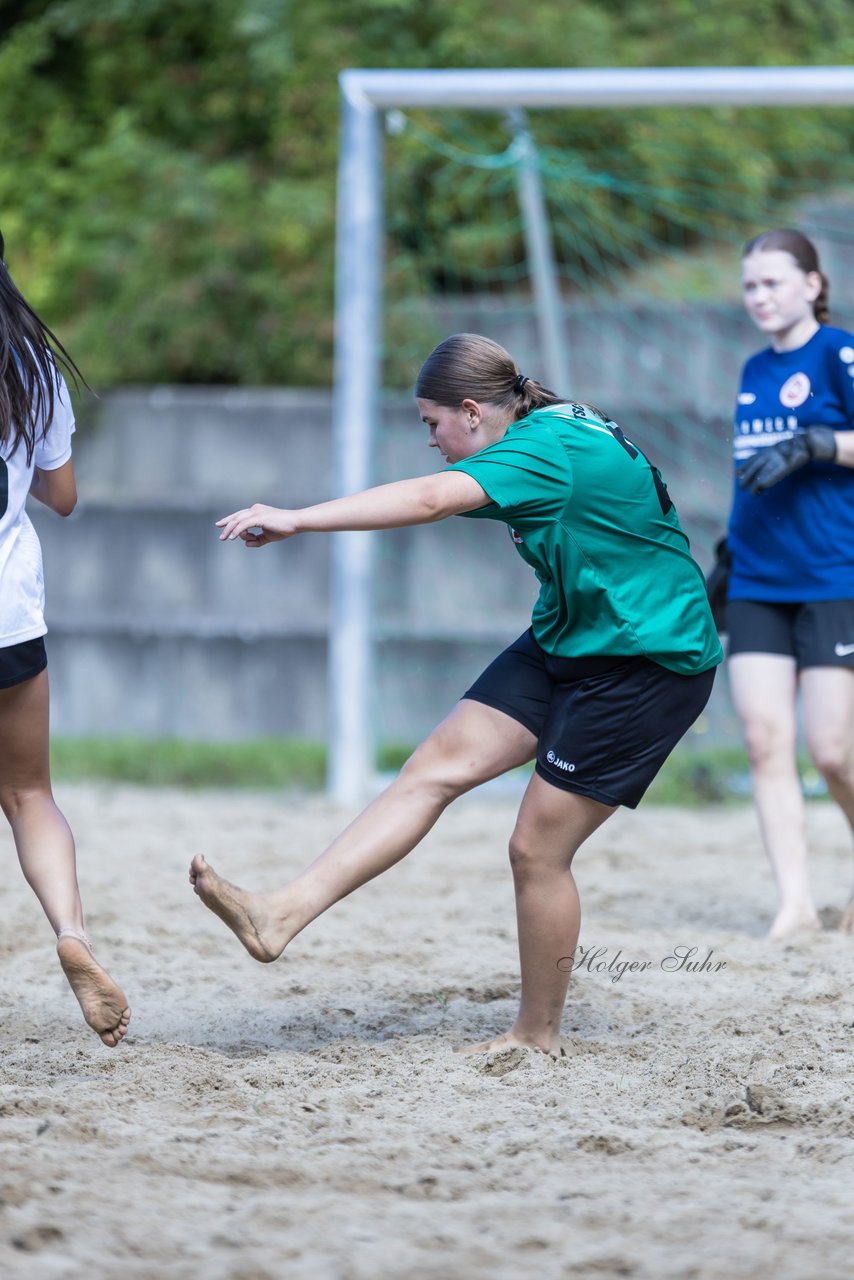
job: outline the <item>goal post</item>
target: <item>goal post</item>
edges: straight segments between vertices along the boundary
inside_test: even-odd
[[[555,108],[851,106],[854,102],[854,67],[821,67],[736,67],[464,70],[345,70],[341,75],[341,134],[337,196],[333,425],[336,495],[349,493],[370,486],[379,401],[383,243],[382,228],[382,112],[418,108],[496,111]],[[329,629],[329,796],[350,806],[370,791],[374,770],[374,747],[371,710],[373,534],[359,532],[333,535]]]

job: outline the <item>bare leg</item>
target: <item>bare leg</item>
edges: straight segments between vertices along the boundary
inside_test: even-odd
[[[84,926],[82,906],[77,882],[74,840],[65,819],[53,800],[49,770],[49,688],[46,670],[30,680],[0,692],[0,804],[11,826],[22,870],[57,935],[63,930],[83,935]],[[126,1032],[130,1014],[124,994],[92,956],[87,945],[69,936],[58,943],[59,958],[87,1022],[108,1046],[115,1046]]]
[[[794,659],[782,655],[738,654],[728,661],[733,699],[741,721],[750,758],[754,796],[762,838],[773,868],[779,895],[779,908],[769,935],[779,939],[799,930],[814,930],[820,927],[809,884],[804,804],[796,762],[796,676]]]
[[[75,849],[72,833],[63,815],[54,802],[49,777],[48,709],[49,692],[47,671],[43,671],[35,678],[0,692],[0,739],[4,747],[0,761],[0,804],[11,826],[22,871],[56,933],[66,925],[83,931],[83,910],[77,883]]]
[[[801,681],[806,736],[811,758],[825,780],[830,794],[845,814],[850,827],[854,832],[854,669],[822,667],[809,668],[802,672]],[[854,932],[854,893],[843,915],[839,928],[844,932]]]
[[[513,1046],[525,1046],[556,1054],[559,1049],[560,1023],[580,927],[580,901],[570,865],[577,849],[615,810],[591,799],[558,789],[535,774],[527,789],[509,848],[515,888],[522,983],[520,1009],[512,1029],[493,1040],[460,1048],[459,1053],[483,1052]]]
[[[203,902],[229,926],[254,958],[266,962],[276,959],[296,934],[331,905],[397,863],[417,845],[452,800],[472,788],[534,758],[536,737],[506,714],[471,700],[463,700],[414,753],[393,783],[363,811],[309,868],[283,889],[265,894],[251,894],[218,877],[200,854],[192,860],[189,879]]]

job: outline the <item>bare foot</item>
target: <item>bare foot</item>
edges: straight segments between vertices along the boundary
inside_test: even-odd
[[[769,932],[769,939],[780,940],[795,934],[819,932],[822,928],[821,922],[815,910],[810,906],[798,906],[791,908],[781,908],[776,917]]]
[[[455,1047],[454,1052],[462,1055],[494,1052],[517,1047],[534,1050],[555,1057],[560,1056],[563,1052],[557,1038],[547,1044],[523,1038],[512,1030],[490,1041]]]
[[[842,918],[838,926],[840,931],[844,933],[854,933],[854,897],[851,901],[843,913]]]
[[[248,893],[219,876],[207,863],[203,855],[199,854],[192,859],[189,871],[190,882],[203,903],[231,929],[252,957],[265,964],[275,961],[281,954],[290,939],[279,916],[271,910],[264,895]]]
[[[95,959],[84,942],[75,936],[63,936],[57,942],[57,954],[67,979],[80,1005],[87,1024],[98,1034],[105,1045],[115,1048],[127,1032],[131,1013],[124,993]]]

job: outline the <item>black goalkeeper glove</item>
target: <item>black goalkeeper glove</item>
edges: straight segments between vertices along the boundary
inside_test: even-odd
[[[796,433],[792,438],[762,449],[749,458],[739,472],[739,483],[742,488],[748,488],[753,495],[757,495],[781,480],[810,461],[835,461],[837,450],[834,432],[830,427],[815,426]]]

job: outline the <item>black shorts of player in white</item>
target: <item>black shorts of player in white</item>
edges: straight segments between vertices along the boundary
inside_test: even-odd
[[[745,600],[730,600],[727,604],[728,656],[746,653],[757,653],[789,656],[795,658],[797,670],[816,666],[854,667],[854,600],[835,600],[798,603],[781,603]]]
[[[5,647],[0,647],[0,689],[11,687],[35,677],[47,666],[47,656],[43,638],[36,639]]]
[[[714,679],[714,669],[695,675],[679,675],[644,657],[559,658],[547,654],[536,642],[530,629],[491,663],[464,696],[506,713],[529,729],[538,739],[536,772],[553,786],[589,797],[606,805],[635,808],[672,750],[707,705]]]

